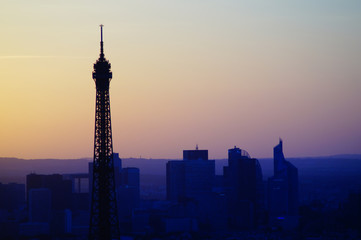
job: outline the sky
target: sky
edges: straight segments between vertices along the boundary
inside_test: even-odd
[[[285,157],[298,157],[340,154],[361,154],[361,1],[307,0],[302,1],[204,0],[176,0],[88,1],[3,0],[0,9],[0,117],[0,157],[41,158],[72,158],[93,157],[95,106],[95,85],[91,76],[93,64],[99,56],[100,24],[104,24],[104,43],[105,55],[112,65],[113,78],[110,84],[110,93],[114,152],[119,152],[121,157],[168,158],[181,158],[183,149],[194,149],[197,143],[200,149],[208,149],[210,159],[227,158],[227,150],[236,146],[246,150],[255,158],[272,157],[274,147],[282,137]]]

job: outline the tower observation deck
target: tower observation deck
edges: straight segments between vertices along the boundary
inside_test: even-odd
[[[100,25],[101,34],[100,49],[100,54],[99,58],[94,65],[93,78],[96,85],[96,98],[95,121],[94,146],[93,173],[92,191],[90,216],[89,237],[90,240],[103,240],[120,239],[119,225],[115,187],[115,181],[113,155],[112,131],[111,126],[110,102],[109,93],[109,85],[112,77],[111,64],[104,58],[103,39],[103,25]]]

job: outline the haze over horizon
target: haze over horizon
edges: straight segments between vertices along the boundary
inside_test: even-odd
[[[285,158],[342,154],[361,154],[361,44],[361,1],[257,1],[159,1],[64,1],[57,3],[39,0],[31,1],[6,1],[0,10],[2,35],[0,53],[0,93],[1,131],[0,157],[37,158],[81,158],[93,155],[95,84],[91,77],[92,67],[99,54],[99,24],[104,24],[104,40],[105,56],[112,65],[113,78],[110,84],[110,94],[114,152],[119,152],[121,157],[177,159],[182,157],[182,149],[194,149],[197,143],[200,149],[208,149],[210,159],[227,158],[227,150],[235,145],[246,150],[255,158],[270,158],[280,136],[284,141]]]

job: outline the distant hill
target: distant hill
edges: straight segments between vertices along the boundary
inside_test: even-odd
[[[297,158],[293,158],[287,159],[291,162],[299,169],[299,176],[309,175],[326,176],[350,176],[352,175],[361,177],[361,155],[334,155],[336,156],[319,157]]]
[[[342,154],[338,155],[324,156],[318,157],[321,158],[329,158],[344,159],[361,159],[361,154]]]
[[[0,158],[0,182],[6,183],[7,182],[16,182],[25,183],[26,175],[32,173],[42,174],[67,173],[78,173],[87,171],[88,161],[89,163],[90,159],[69,159],[65,160],[55,159],[29,159],[29,160],[14,158]]]
[[[77,159],[28,159],[28,160],[16,158],[0,158],[0,182],[4,183],[11,182],[17,182],[24,183],[27,174],[32,173],[42,174],[67,173],[81,173],[88,172],[88,162],[93,160],[89,158]],[[314,157],[296,158],[290,158],[286,159],[298,168],[300,178],[311,175],[324,176],[361,176],[361,155],[337,155],[335,156]],[[122,163],[123,167],[136,167],[140,169],[141,175],[145,176],[154,175],[165,177],[166,171],[166,164],[170,159],[153,159],[132,158],[128,159],[122,159]],[[262,168],[264,180],[273,175],[273,159],[267,159],[259,159]],[[216,159],[216,174],[221,175],[223,170],[223,166],[227,165],[227,159]]]

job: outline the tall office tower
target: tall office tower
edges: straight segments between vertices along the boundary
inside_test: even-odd
[[[94,153],[92,175],[92,190],[91,209],[89,233],[89,239],[94,240],[102,240],[119,239],[120,235],[115,186],[115,178],[113,156],[113,149],[111,123],[110,107],[109,88],[110,81],[112,77],[111,66],[108,60],[105,60],[103,48],[103,35],[102,33],[103,25],[100,25],[101,29],[100,56],[94,65],[93,78],[96,85],[96,102],[95,125],[94,148]]]
[[[28,206],[29,218],[31,222],[47,222],[47,226],[49,227],[52,234],[64,234],[64,214],[71,209],[73,201],[72,194],[72,181],[63,179],[63,176],[59,174],[47,175],[29,174],[27,177],[27,186]]]
[[[298,171],[296,167],[289,162],[285,160],[283,153],[283,144],[281,139],[279,144],[274,147],[274,176],[268,179],[268,204],[270,220],[270,225],[280,225],[285,228],[293,228],[297,226],[298,222]]]
[[[71,181],[72,187],[72,199],[71,210],[74,211],[80,211],[78,210],[87,211],[89,214],[90,204],[89,206],[90,200],[89,202],[90,197],[89,188],[89,174],[85,173],[75,173],[71,174],[64,174],[62,179]]]
[[[71,180],[65,180],[62,175],[58,174],[46,175],[34,174],[30,174],[26,176],[26,185],[28,204],[29,206],[29,194],[31,189],[48,188],[51,194],[51,210],[63,210],[71,208],[72,194],[72,184]]]
[[[121,181],[122,185],[133,187],[137,188],[139,192],[140,186],[140,172],[139,168],[131,167],[126,167],[128,168],[123,168],[121,171]]]
[[[262,182],[262,172],[261,167],[257,159],[251,158],[249,154],[244,150],[235,147],[228,150],[228,166],[224,167],[224,173],[226,192],[228,204],[228,212],[230,227],[238,229],[246,229],[254,227],[257,222],[259,213],[262,207],[262,189],[263,191]]]
[[[212,192],[212,188],[214,184],[215,174],[215,160],[208,160],[208,150],[183,150],[183,161],[171,161],[167,162],[166,170],[167,178],[167,200],[175,201],[186,198],[201,198],[208,195]]]
[[[119,218],[122,226],[123,225],[122,229],[127,230],[127,228],[125,225],[131,221],[131,217],[134,209],[139,207],[140,201],[140,172],[138,168],[123,168],[121,171],[121,185],[117,185],[118,207]]]
[[[31,222],[50,222],[51,214],[51,202],[52,204],[51,190],[47,188],[32,188],[28,193],[29,218],[30,223]]]
[[[172,201],[177,201],[181,198],[184,198],[185,194],[185,179],[184,166],[184,162],[182,161],[168,161],[166,165],[166,186],[167,200]]]
[[[119,156],[119,153],[113,153],[114,170],[115,178],[115,188],[116,188],[122,184],[122,175],[121,177],[122,171],[122,161]]]

